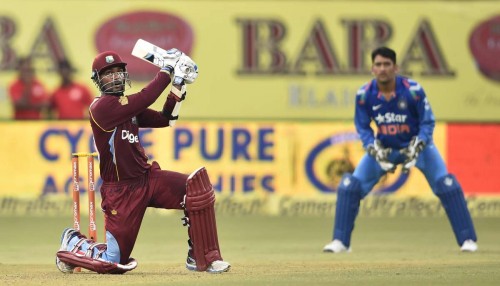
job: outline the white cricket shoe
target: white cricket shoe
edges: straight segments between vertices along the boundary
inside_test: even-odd
[[[228,262],[220,260],[215,260],[217,261],[213,261],[207,269],[206,272],[211,273],[220,273],[229,271],[229,270],[231,266]],[[188,256],[186,262],[186,268],[191,271],[197,271],[196,265],[196,261],[192,258]]]
[[[59,249],[59,251],[63,251],[67,249],[70,239],[78,232],[74,229],[70,228],[66,228],[63,232],[61,236],[61,245]],[[73,271],[75,267],[62,261],[56,256],[56,266],[61,272],[66,273],[73,273]]]
[[[207,268],[206,272],[211,273],[219,273],[226,272],[230,269],[231,265],[228,262],[220,260],[215,260],[217,261],[213,261],[209,267]]]
[[[474,252],[478,250],[478,246],[476,242],[470,239],[466,240],[465,240],[461,247],[461,251],[464,252]]]
[[[323,248],[323,252],[341,253],[346,252],[351,252],[351,248],[349,247],[348,249],[343,243],[343,242],[337,239],[334,239],[333,241],[328,244]]]

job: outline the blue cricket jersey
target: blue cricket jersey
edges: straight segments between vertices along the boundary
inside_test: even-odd
[[[420,84],[410,79],[397,75],[396,80],[395,94],[388,102],[380,92],[375,79],[364,85],[357,91],[356,98],[355,118],[354,120],[356,128],[365,149],[369,144],[373,144],[375,137],[374,132],[370,125],[372,120],[376,125],[378,130],[375,138],[380,140],[384,147],[389,147],[395,149],[401,149],[407,147],[412,137],[416,136],[427,144],[432,144],[432,136],[435,124],[435,119],[432,111],[423,89]]]

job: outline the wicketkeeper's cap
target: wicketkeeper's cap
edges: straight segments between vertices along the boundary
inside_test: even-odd
[[[120,66],[124,68],[128,64],[124,62],[123,62],[121,58],[116,52],[112,51],[106,51],[97,55],[94,60],[92,66],[92,78],[95,78],[96,75],[102,71],[106,69],[111,68],[116,66]]]

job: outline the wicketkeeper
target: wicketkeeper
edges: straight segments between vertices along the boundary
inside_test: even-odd
[[[354,123],[358,133],[367,152],[351,175],[346,173],[339,184],[333,233],[333,240],[324,247],[322,251],[337,253],[351,251],[351,237],[361,201],[372,189],[382,176],[395,170],[397,165],[401,164],[403,172],[408,172],[413,167],[418,168],[425,177],[433,192],[440,200],[446,212],[461,251],[472,252],[478,250],[477,237],[461,186],[455,176],[449,172],[433,141],[433,135],[435,120],[431,107],[422,86],[414,80],[397,75],[396,53],[392,49],[381,47],[372,51],[372,72],[375,78],[360,88],[357,93]],[[376,136],[372,127],[372,121],[378,130]]]
[[[173,126],[178,118],[181,103],[186,97],[186,85],[194,82],[198,75],[198,67],[188,56],[176,49],[171,49],[163,58],[162,68],[153,80],[138,93],[125,96],[124,92],[130,85],[126,64],[116,52],[108,51],[99,54],[93,61],[91,78],[101,93],[89,107],[90,121],[100,161],[100,173],[103,183],[100,190],[102,198],[101,206],[106,219],[106,243],[98,243],[87,238],[75,229],[65,229],[62,235],[60,248],[56,255],[56,268],[65,273],[72,273],[75,267],[81,267],[100,273],[120,274],[132,270],[137,266],[137,261],[130,256],[137,238],[143,217],[148,207],[168,209],[183,209],[185,214],[184,221],[188,228],[188,254],[186,264],[188,270],[214,273],[227,272],[231,265],[222,259],[219,248],[214,209],[215,195],[205,168],[200,168],[189,175],[161,169],[157,161],[150,164],[139,139],[139,127],[156,128]],[[155,111],[149,108],[172,81],[174,81],[169,94],[161,111]]]

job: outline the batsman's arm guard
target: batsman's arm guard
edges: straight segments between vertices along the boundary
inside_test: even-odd
[[[128,263],[124,265],[122,264],[110,262],[99,258],[106,249],[106,244],[100,243],[95,243],[90,246],[88,250],[84,253],[79,250],[80,241],[72,251],[58,251],[56,254],[59,259],[64,262],[72,266],[85,268],[85,269],[96,272],[100,274],[122,274],[126,272],[130,271],[136,268],[138,264],[134,258],[129,258]],[[97,256],[97,258],[92,258],[92,254],[95,247],[99,249]]]
[[[169,120],[169,126],[174,127],[179,117],[180,110],[182,105],[182,101],[186,98],[186,93],[187,95],[186,89],[187,89],[185,84],[182,84],[180,89],[173,85],[171,86],[171,90],[164,105],[162,112],[163,116],[167,117]]]
[[[214,207],[215,199],[214,191],[205,168],[201,167],[189,176],[187,182],[187,187],[184,206],[188,217],[184,219],[189,228],[189,232],[193,245],[194,258],[196,262],[197,271],[205,271],[211,263],[217,260],[222,260],[219,247]]]

